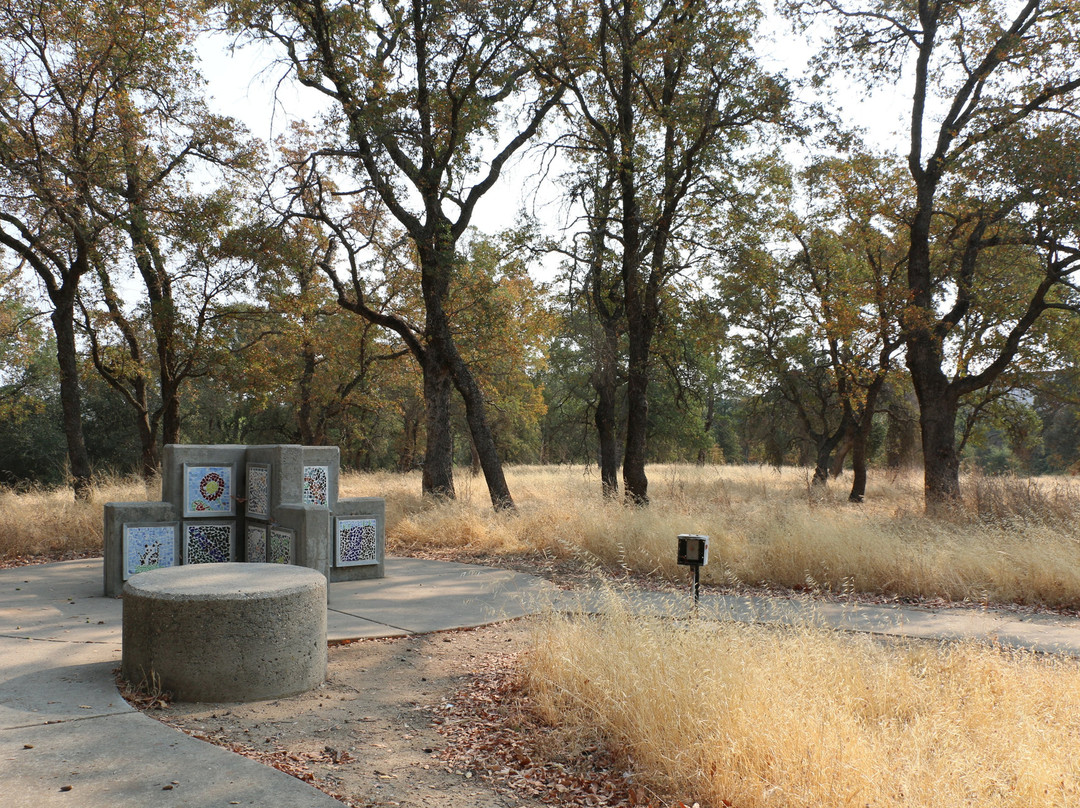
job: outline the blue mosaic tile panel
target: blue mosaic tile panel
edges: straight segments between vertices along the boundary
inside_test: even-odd
[[[263,525],[248,525],[246,529],[245,540],[245,558],[247,562],[265,563],[267,559],[267,526]]]
[[[185,501],[184,516],[228,516],[235,515],[233,466],[196,466],[184,464],[184,481]]]
[[[273,563],[292,564],[294,531],[283,528],[271,528],[270,532],[268,562]]]
[[[246,513],[248,517],[266,520],[270,519],[270,466],[265,464],[248,464],[246,475],[247,482]]]
[[[339,517],[335,519],[335,554],[336,566],[354,566],[378,563],[377,552],[377,522],[375,517]]]
[[[233,545],[233,525],[229,523],[184,523],[184,564],[207,563],[220,563],[236,560]]]
[[[122,579],[127,581],[132,575],[153,569],[172,566],[176,564],[177,523],[144,524],[143,525],[127,524],[123,525],[123,553],[124,565]]]
[[[329,474],[329,468],[325,466],[304,466],[302,501],[304,505],[323,506],[328,506]]]

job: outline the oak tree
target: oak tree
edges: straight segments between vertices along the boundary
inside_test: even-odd
[[[719,5],[702,0],[660,0],[643,4],[626,0],[595,0],[561,5],[558,21],[559,49],[569,57],[563,80],[576,102],[571,128],[579,151],[591,155],[595,175],[614,177],[614,204],[607,227],[617,248],[622,302],[626,322],[628,407],[623,472],[624,494],[628,502],[648,503],[648,481],[645,471],[648,422],[648,389],[653,343],[659,325],[665,288],[685,270],[686,251],[693,242],[694,222],[717,215],[691,204],[717,174],[736,165],[735,152],[750,143],[756,125],[777,120],[786,103],[786,85],[758,67],[750,42],[761,13],[753,2]]]
[[[153,94],[159,55],[188,23],[188,13],[172,4],[127,0],[107,0],[87,8],[82,2],[14,0],[0,4],[0,242],[37,276],[51,304],[59,368],[64,430],[75,497],[89,497],[90,465],[83,434],[75,326],[77,299],[81,280],[109,259],[117,244],[115,212],[95,204],[102,176],[112,177],[122,163],[120,148],[130,119],[119,113],[124,91]]]
[[[1071,276],[1080,268],[1077,235],[1075,150],[1080,92],[1080,8],[1071,0],[972,2],[965,0],[919,0],[907,4],[878,0],[807,0],[787,4],[794,15],[829,21],[833,33],[819,64],[874,86],[886,82],[902,87],[908,100],[906,165],[912,183],[901,213],[905,220],[907,306],[902,317],[907,362],[920,406],[927,508],[931,509],[959,498],[959,456],[956,443],[957,414],[963,398],[989,386],[1010,366],[1041,317],[1079,307]],[[983,324],[966,332],[981,331],[982,360],[975,364],[959,362],[955,334],[974,318]],[[997,292],[995,279],[1011,281],[1008,309]]]
[[[299,81],[323,96],[332,108],[322,124],[328,139],[311,157],[344,160],[411,239],[419,265],[424,317],[421,340],[409,323],[392,318],[374,320],[398,333],[422,366],[427,413],[427,438],[423,483],[425,494],[454,496],[449,409],[452,385],[460,394],[495,509],[514,508],[490,426],[484,394],[455,340],[445,310],[457,277],[458,243],[472,222],[478,202],[493,188],[507,161],[533,137],[564,91],[531,80],[530,66],[539,58],[541,3],[477,3],[452,0],[384,0],[380,2],[266,1],[230,3],[233,24],[247,34],[277,43]],[[351,298],[358,312],[369,316],[361,299]]]

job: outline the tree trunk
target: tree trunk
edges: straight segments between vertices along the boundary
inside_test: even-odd
[[[903,468],[914,466],[917,449],[917,437],[914,419],[903,406],[889,408],[888,417],[888,425],[886,435],[886,465],[891,470],[897,471]]]
[[[930,241],[934,199],[938,177],[935,172],[928,171],[916,176],[917,190],[916,212],[911,221],[907,268],[911,303],[905,315],[907,362],[919,405],[924,467],[924,495],[926,511],[933,512],[960,499],[959,460],[955,443],[955,426],[958,404],[958,397],[943,370],[942,341],[945,333],[936,333],[929,324],[937,320],[932,280]]]
[[[706,441],[711,442],[715,445],[712,436],[712,432],[715,414],[715,398],[714,391],[710,389],[706,398],[706,410],[704,418],[703,429]],[[697,459],[697,465],[704,466],[708,456],[708,451],[704,446],[699,449]]]
[[[849,497],[850,502],[860,503],[864,501],[867,481],[867,467],[866,460],[868,437],[860,428],[854,439],[852,446],[853,482]]]
[[[163,383],[162,388],[163,403],[162,422],[162,444],[176,444],[181,442],[180,435],[180,400],[177,386],[173,384],[167,385]]]
[[[956,446],[955,428],[959,402],[956,392],[942,371],[939,350],[929,334],[924,331],[909,337],[907,360],[918,401],[923,453],[925,506],[929,513],[960,501],[959,473],[959,456]]]
[[[824,486],[828,484],[830,473],[831,459],[834,451],[841,440],[847,433],[847,426],[841,426],[830,436],[815,436],[816,444],[815,469],[812,482],[814,486]]]
[[[617,387],[613,367],[601,359],[594,371],[591,382],[597,393],[597,401],[594,420],[597,430],[599,445],[599,461],[603,496],[607,499],[615,498],[618,494],[618,471],[619,467],[618,446],[616,434],[616,391]]]
[[[136,425],[139,436],[141,449],[140,462],[140,472],[144,481],[152,480],[158,471],[159,463],[159,456],[155,430],[153,429],[148,416],[144,411],[136,414]]]
[[[67,445],[70,470],[75,499],[79,501],[89,501],[91,493],[91,471],[89,458],[85,443],[81,417],[81,398],[74,324],[74,292],[54,296],[53,301],[55,307],[51,317],[57,341],[57,357],[59,369],[63,427]]]
[[[645,470],[648,415],[647,387],[648,383],[648,347],[642,348],[640,335],[635,335],[631,325],[630,336],[630,358],[628,371],[627,402],[628,406],[625,449],[623,464],[623,477],[625,497],[628,502],[641,506],[648,504],[648,481]]]
[[[475,450],[482,468],[492,504],[496,511],[514,510],[515,506],[506,482],[493,434],[487,421],[484,397],[470,369],[457,353],[456,348],[451,341],[448,345],[453,381],[465,404],[467,421]],[[447,331],[446,339],[451,339]]]
[[[424,495],[438,498],[453,499],[455,494],[452,465],[452,438],[450,424],[450,405],[451,385],[450,374],[444,363],[438,361],[434,356],[434,352],[429,349],[422,364],[426,422],[426,435],[425,454],[422,475],[422,490]]]
[[[813,486],[824,486],[828,485],[830,460],[832,453],[832,446],[828,445],[831,441],[824,444],[818,443],[817,450],[814,474],[812,480]]]
[[[924,489],[927,510],[932,512],[956,504],[960,499],[959,470],[959,455],[956,448],[955,430],[958,404],[954,396],[944,395],[934,400],[920,400],[920,420],[924,461]]]
[[[847,457],[853,451],[858,425],[852,421],[849,427],[836,451],[831,463],[829,472],[831,477],[835,479],[843,473],[844,465]]]
[[[482,468],[478,451],[477,451],[475,442],[470,437],[470,475],[475,478],[480,475]]]
[[[886,376],[882,374],[875,378],[868,388],[861,416],[853,432],[851,446],[852,450],[853,482],[848,501],[860,503],[864,501],[867,479],[867,455],[877,400],[884,385]]]
[[[138,404],[135,412],[136,426],[140,442],[140,473],[143,480],[148,482],[154,478],[158,471],[159,465],[159,456],[157,438],[157,425],[151,416],[149,410],[146,379],[140,374],[133,384],[133,398]]]
[[[309,342],[305,341],[302,346],[302,352],[303,366],[299,383],[299,405],[297,413],[298,423],[302,444],[308,446],[315,445],[315,437],[312,425],[312,385],[316,368],[316,356]]]

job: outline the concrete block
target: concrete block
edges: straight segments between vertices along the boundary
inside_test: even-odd
[[[245,458],[247,447],[240,445],[184,445],[170,444],[163,447],[162,460],[162,499],[173,505],[181,516],[185,516],[186,505],[184,471],[184,465],[215,466],[233,466],[233,474],[231,495],[235,498],[244,496],[246,467]],[[207,513],[206,517],[227,517],[242,514],[242,508],[234,507],[231,514],[219,513]]]
[[[316,570],[325,576],[329,575],[332,560],[331,539],[332,520],[329,510],[305,506],[298,504],[281,505],[274,509],[274,524],[295,531],[295,539],[293,564]]]
[[[123,574],[125,561],[123,551],[123,528],[125,524],[172,523],[179,521],[178,512],[169,502],[116,502],[104,504],[104,594],[107,598],[120,596],[124,585]],[[182,551],[178,532],[174,551],[174,557],[179,565]]]
[[[338,500],[334,513],[335,518],[372,516],[376,520],[376,564],[356,566],[337,566],[336,549],[338,538],[335,532],[335,523],[330,524],[330,563],[329,578],[330,582],[365,580],[385,577],[385,499],[369,497],[367,498],[352,498]]]
[[[225,563],[168,568],[146,572],[129,579],[123,590],[122,676],[133,685],[157,676],[161,686],[181,702],[240,702],[282,697],[310,690],[325,681],[327,669],[326,621],[327,617],[327,584],[324,575],[301,567],[270,564]]]
[[[337,504],[340,466],[340,449],[336,446],[304,446],[302,450],[302,464],[305,470],[310,468],[319,469],[326,469],[327,477],[326,482],[326,507],[333,512]]]
[[[301,500],[303,480],[303,449],[300,445],[281,444],[277,445],[263,445],[247,447],[246,463],[268,464],[271,468],[270,484],[271,494],[271,510],[281,504],[299,504]]]

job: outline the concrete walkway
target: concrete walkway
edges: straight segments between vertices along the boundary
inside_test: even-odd
[[[830,629],[896,637],[949,641],[970,640],[1040,652],[1080,658],[1080,619],[1048,614],[1015,614],[1009,612],[958,607],[937,609],[853,603],[830,603],[795,597],[725,596],[702,594],[698,613],[701,618],[756,623],[794,625],[814,625]],[[614,608],[625,608],[638,615],[686,617],[693,613],[690,594],[674,596],[668,594],[615,588],[607,592],[583,591],[560,593],[555,603],[560,610],[596,614],[609,612]]]
[[[102,561],[97,559],[0,570],[0,807],[37,808],[59,805],[85,808],[254,806],[331,807],[340,803],[290,776],[210,744],[196,740],[132,710],[118,694],[113,676],[121,657],[121,600],[102,597]],[[591,613],[626,607],[634,612],[681,616],[689,613],[689,597],[628,590],[563,592],[538,578],[490,568],[410,559],[388,559],[384,580],[332,584],[329,589],[328,634],[331,640],[398,636],[477,626],[550,608]],[[765,622],[814,622],[833,628],[921,638],[972,638],[1080,657],[1080,620],[951,609],[938,611],[880,606],[821,604],[798,599],[702,597],[701,616]]]
[[[134,710],[118,695],[114,671],[121,662],[121,599],[102,597],[102,559],[0,569],[0,808],[46,808],[53,805],[86,808],[207,808],[233,805],[293,808],[340,807],[341,803],[291,776],[216,746],[189,737]],[[388,559],[384,580],[332,584],[329,589],[328,638],[332,640],[397,636],[477,626],[530,613],[555,590],[535,577],[489,568],[410,559]]]

